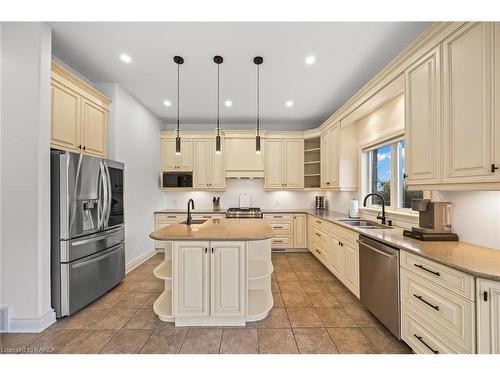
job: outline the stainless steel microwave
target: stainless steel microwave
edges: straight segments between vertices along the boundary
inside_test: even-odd
[[[193,179],[192,172],[162,172],[161,179],[162,188],[193,188]]]

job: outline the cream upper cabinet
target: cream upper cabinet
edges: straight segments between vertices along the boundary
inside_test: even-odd
[[[51,147],[59,149],[102,157],[107,157],[107,135],[109,99],[68,71],[58,64],[53,62],[52,67],[51,96]]]
[[[211,315],[219,317],[240,317],[245,315],[246,309],[246,259],[245,242],[215,241],[210,243],[211,261],[210,272],[211,270]]]
[[[270,138],[266,140],[265,188],[304,188],[304,143],[303,139],[292,139]]]
[[[268,188],[284,188],[284,142],[280,139],[268,139],[266,143],[266,153],[265,176],[265,186]]]
[[[173,278],[176,282],[173,285],[173,314],[177,317],[193,317],[208,316],[210,313],[210,263],[209,250],[210,244],[206,241],[200,241],[188,242],[180,241],[174,243],[173,254]]]
[[[215,139],[194,139],[194,158],[193,181],[193,188],[207,189],[224,188],[225,184],[224,157],[224,153],[216,154],[215,149]],[[223,145],[221,145],[221,149],[223,149]]]
[[[358,176],[357,156],[358,150],[356,126],[350,126],[342,128],[340,123],[338,123],[321,135],[320,148],[321,158],[321,188],[342,191],[356,191]]]
[[[411,65],[405,72],[405,135],[406,141],[405,158],[405,166],[408,185],[423,184],[433,184],[438,182],[440,153],[440,130],[441,126],[440,105],[440,72],[441,68],[440,53],[440,46],[438,46]]]
[[[211,188],[225,188],[225,154],[226,153],[222,152],[218,154],[215,152],[216,144],[215,138],[210,140],[211,144],[209,152],[210,154],[210,184]],[[221,150],[224,150],[224,141],[225,140],[221,139]]]
[[[294,248],[307,248],[307,214],[294,214],[293,223]]]
[[[85,99],[84,98],[82,107],[83,119],[82,133],[83,143],[83,149],[86,153],[101,157],[106,157],[107,133],[107,121],[108,117],[107,110]]]
[[[478,354],[500,354],[500,282],[496,282],[488,280],[478,279],[476,288],[477,292],[476,304],[478,324],[477,327],[477,350]]]
[[[193,171],[193,140],[189,139],[181,138],[181,151],[180,155],[176,155],[176,143],[175,138],[161,138],[161,167],[162,171],[184,171],[186,172]]]
[[[81,115],[81,96],[69,88],[53,80],[51,87],[52,94],[51,105],[51,144],[79,151],[81,133],[79,124]]]
[[[494,120],[494,101],[493,92],[495,63],[493,59],[494,53],[494,23],[474,23],[464,25],[443,41],[443,142],[444,160],[443,183],[454,183],[493,182],[500,181],[500,171],[494,169],[498,161],[494,153],[500,130],[499,122]],[[495,42],[500,46],[500,41]]]
[[[285,162],[284,160],[285,170],[284,183],[287,188],[300,188],[304,187],[304,141],[301,139],[292,139],[290,140],[285,140]]]

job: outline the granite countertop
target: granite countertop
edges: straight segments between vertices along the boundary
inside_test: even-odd
[[[500,250],[459,241],[420,241],[403,236],[403,229],[396,227],[389,229],[370,229],[354,227],[344,223],[340,220],[349,218],[346,214],[326,210],[318,211],[311,209],[278,209],[262,209],[262,213],[305,213],[341,226],[345,228],[395,247],[418,255],[472,275],[476,277],[500,281]],[[199,213],[224,213],[226,210],[215,211],[205,210],[207,211],[200,210]],[[170,213],[181,212],[185,212],[185,210],[167,210],[158,212]],[[241,219],[246,222],[252,219]],[[200,238],[198,237],[187,237],[190,238]]]
[[[472,275],[476,277],[500,281],[500,250],[495,249],[459,241],[420,241],[403,236],[403,229],[396,227],[389,229],[372,229],[353,227],[338,220],[348,218],[347,215],[333,212],[317,212],[309,209],[308,213],[317,217],[342,226],[358,233],[398,248],[437,262]]]
[[[243,240],[248,241],[269,239],[273,237],[273,230],[269,223],[261,219],[209,219],[202,224],[193,224],[189,226],[182,224],[173,224],[160,229],[151,233],[150,238],[161,241],[176,240]]]

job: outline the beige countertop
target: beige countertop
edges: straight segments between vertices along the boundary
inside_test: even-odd
[[[403,229],[395,227],[392,229],[368,229],[353,227],[338,220],[348,219],[347,215],[332,211],[317,211],[313,209],[262,209],[263,213],[307,213],[319,218],[342,226],[359,234],[367,236],[403,250],[408,251],[421,256],[472,275],[476,277],[500,281],[500,249],[495,249],[459,241],[452,241],[448,242],[444,241],[420,241],[403,236]],[[179,210],[165,210],[164,212],[186,212]],[[217,211],[198,211],[209,213]],[[252,219],[240,219],[246,222]],[[193,238],[201,238],[199,237],[186,237],[186,239]],[[221,210],[216,212],[224,213],[226,211]]]
[[[193,224],[189,226],[184,224],[173,224],[160,229],[151,233],[150,238],[161,241],[178,240],[243,240],[248,241],[269,239],[273,237],[273,233],[272,228],[268,222],[262,219],[209,219],[202,224]]]

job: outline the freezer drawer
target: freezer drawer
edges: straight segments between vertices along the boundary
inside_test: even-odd
[[[61,264],[61,296],[60,311],[56,308],[57,317],[70,315],[103,295],[121,281],[125,275],[125,244],[121,243],[103,252],[69,263]]]
[[[124,226],[119,227],[86,236],[66,241],[64,240],[60,241],[60,262],[72,262],[79,259],[99,252],[121,243],[125,240]]]

